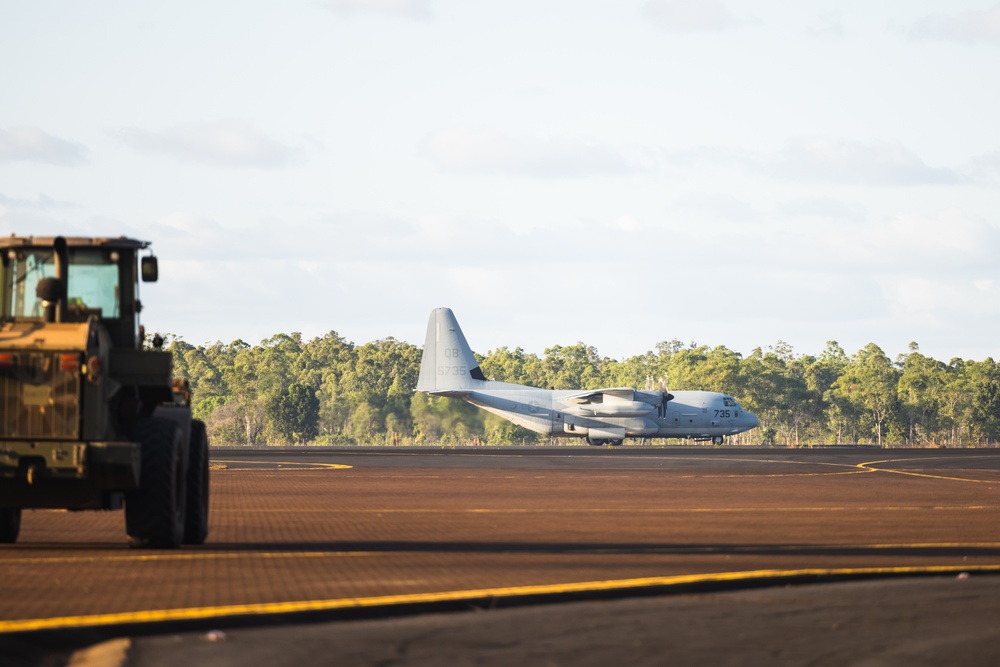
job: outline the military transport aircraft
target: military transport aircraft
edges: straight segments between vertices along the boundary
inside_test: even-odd
[[[740,433],[756,427],[759,422],[755,415],[742,409],[734,398],[726,394],[704,391],[658,391],[615,388],[588,390],[550,390],[489,380],[485,377],[450,308],[436,308],[430,316],[416,390],[431,394],[459,398],[521,426],[544,435],[566,437],[583,437],[592,445],[621,445],[626,437],[658,438],[692,438],[722,444],[724,436]]]

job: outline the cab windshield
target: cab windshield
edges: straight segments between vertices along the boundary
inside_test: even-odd
[[[70,321],[84,321],[90,315],[100,318],[118,318],[120,314],[120,301],[118,255],[117,251],[91,248],[68,248],[68,256],[66,317]],[[44,308],[36,292],[38,284],[42,279],[55,276],[54,250],[45,248],[8,249],[3,259],[0,280],[3,290],[3,319],[41,319],[44,315]]]

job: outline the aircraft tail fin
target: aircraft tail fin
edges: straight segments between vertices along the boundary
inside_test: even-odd
[[[416,389],[425,392],[440,392],[471,390],[478,382],[486,380],[471,349],[468,344],[450,308],[437,308],[430,314],[421,363],[421,367]]]

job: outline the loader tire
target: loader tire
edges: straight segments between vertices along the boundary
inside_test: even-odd
[[[183,544],[203,545],[208,535],[209,488],[209,467],[208,442],[205,424],[199,420],[192,420],[191,424],[188,463],[186,478],[186,505]]]
[[[2,508],[0,511],[0,543],[15,543],[18,537],[20,528],[22,510],[19,508]]]
[[[175,422],[160,418],[146,418],[136,422],[132,431],[132,438],[141,444],[141,462],[139,486],[126,493],[125,504],[126,530],[131,547],[146,548],[176,548],[180,546],[184,532],[186,472],[181,447],[181,435]]]

